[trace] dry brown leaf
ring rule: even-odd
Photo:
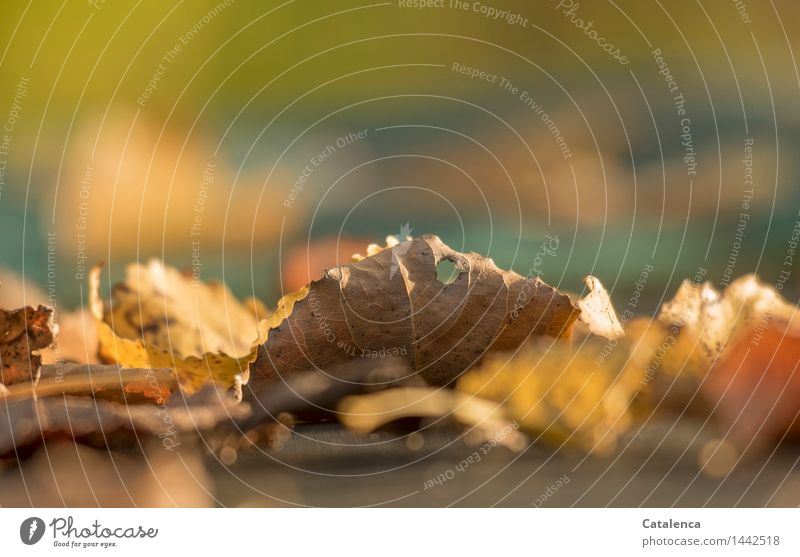
[[[8,401],[17,401],[31,398],[61,395],[91,396],[101,399],[127,403],[150,402],[163,405],[174,390],[178,388],[177,380],[173,371],[169,368],[141,369],[123,368],[118,365],[59,363],[42,365],[39,381],[14,384],[0,394],[0,398],[4,398]]]
[[[412,369],[431,384],[446,384],[477,363],[487,352],[512,350],[532,336],[567,336],[579,312],[566,296],[538,279],[529,280],[515,273],[499,269],[491,259],[473,253],[463,254],[450,249],[436,235],[426,235],[376,252],[362,260],[326,271],[322,278],[310,284],[304,297],[294,296],[293,309],[279,325],[273,325],[252,366],[251,389],[258,391],[292,373],[313,368],[325,369],[354,360],[395,355],[404,358]],[[437,266],[445,260],[453,263],[459,276],[446,285],[437,279]]]
[[[56,330],[53,320],[53,309],[39,304],[37,309],[27,307],[14,310],[0,310],[0,369],[0,383],[9,386],[16,383],[35,380],[42,361],[38,351],[47,347],[52,343]]]
[[[211,381],[239,391],[249,376],[248,365],[255,357],[260,335],[257,315],[265,316],[263,306],[256,302],[251,309],[237,301],[224,285],[198,283],[181,273],[154,260],[146,267],[136,264],[129,266],[125,282],[113,288],[111,307],[106,312],[99,291],[100,267],[95,267],[90,274],[90,308],[96,320],[99,343],[99,355],[102,361],[137,368],[173,368],[185,388],[192,391]]]
[[[252,413],[243,420],[237,420],[234,430],[210,440],[209,446],[227,465],[235,462],[239,451],[254,445],[272,450],[282,445],[290,436],[292,425],[296,422],[316,422],[334,419],[339,415],[337,408],[342,399],[349,396],[371,393],[385,389],[397,390],[401,387],[424,386],[424,381],[415,376],[411,376],[405,363],[398,358],[388,358],[377,361],[361,360],[332,368],[324,374],[314,371],[298,373],[262,392],[258,397],[251,401]]]
[[[314,370],[298,373],[262,392],[252,400],[253,414],[247,421],[239,423],[240,428],[245,430],[265,421],[273,421],[279,414],[287,413],[301,420],[313,422],[335,417],[339,402],[345,397],[401,387],[418,387],[426,385],[419,377],[411,374],[405,361],[399,358],[392,357],[378,360],[362,359],[328,369],[324,374]]]
[[[646,383],[645,368],[648,355],[633,351],[633,339],[625,338],[608,354],[604,354],[606,344],[601,338],[590,338],[577,346],[558,340],[543,346],[527,345],[514,354],[493,355],[479,368],[464,375],[458,382],[458,389],[465,393],[490,399],[502,404],[509,418],[517,421],[522,429],[547,441],[572,444],[595,454],[607,454],[615,448],[619,437],[633,422],[631,403]]]
[[[220,424],[249,415],[250,407],[246,404],[240,404],[228,394],[213,385],[208,385],[196,393],[185,398],[173,397],[167,405],[156,407],[148,404],[132,405],[84,397],[68,396],[12,401],[0,400],[0,455],[10,454],[30,445],[37,444],[52,436],[65,436],[77,439],[94,436],[107,443],[116,435],[157,436],[172,446],[177,446],[180,433],[215,429]]]

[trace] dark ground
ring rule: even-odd
[[[712,428],[703,429],[694,417],[675,422],[661,420],[625,437],[616,453],[606,457],[589,456],[576,450],[537,443],[518,453],[498,445],[482,452],[484,445],[470,446],[448,429],[407,437],[383,432],[360,438],[333,424],[301,426],[276,450],[246,449],[224,463],[194,439],[185,439],[177,451],[166,451],[158,440],[142,441],[142,449],[106,450],[54,439],[23,458],[21,467],[16,459],[6,459],[0,469],[0,507],[165,506],[334,506],[381,506],[434,507],[454,506],[557,507],[637,507],[766,506],[795,507],[800,505],[800,451],[797,445],[771,448],[740,460],[727,475],[712,477],[700,471],[699,459],[702,447],[715,436]],[[477,451],[481,458],[465,466],[458,466]]]
[[[264,506],[295,504],[318,506],[349,506],[380,505],[422,507],[461,506],[475,507],[496,506],[524,507],[535,506],[567,507],[630,506],[667,507],[800,506],[800,450],[788,446],[740,461],[726,478],[712,478],[700,472],[698,458],[702,445],[712,437],[688,419],[671,428],[671,423],[658,423],[624,440],[617,453],[609,457],[589,457],[575,451],[533,445],[518,454],[498,445],[461,472],[455,467],[477,449],[441,431],[425,435],[422,443],[375,434],[366,441],[328,425],[302,428],[281,449],[267,455],[253,450],[241,454],[230,470],[217,461],[210,465],[220,503],[229,506],[251,505]],[[442,481],[432,484],[437,475]]]

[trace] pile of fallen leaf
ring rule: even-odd
[[[528,442],[570,446],[596,454],[613,452],[623,434],[655,412],[698,412],[718,423],[719,437],[743,450],[785,440],[800,430],[800,320],[795,307],[753,276],[740,277],[721,293],[709,285],[685,281],[673,300],[664,304],[656,318],[633,318],[623,327],[601,282],[586,276],[586,296],[572,298],[540,280],[499,269],[489,257],[452,250],[436,236],[388,238],[386,246],[369,245],[367,252],[280,299],[272,312],[257,300],[238,301],[224,284],[204,284],[157,261],[129,265],[124,282],[110,287],[110,304],[101,295],[102,268],[91,271],[89,310],[65,316],[58,330],[52,309],[42,306],[0,311],[3,323],[0,350],[0,456],[20,458],[48,438],[67,438],[111,448],[158,438],[168,447],[178,447],[183,436],[206,434],[225,462],[250,445],[272,446],[298,423],[336,419],[352,431],[368,433],[398,420],[422,427],[441,423],[496,440],[498,431],[514,431],[503,442],[518,449]],[[452,280],[439,280],[438,267],[446,261],[456,267]],[[83,351],[59,346],[70,335],[81,340]],[[93,327],[92,334],[75,334],[88,319]]]

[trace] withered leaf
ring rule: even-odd
[[[239,449],[255,444],[272,449],[286,440],[290,431],[287,425],[296,421],[307,422],[316,422],[334,419],[341,414],[338,407],[344,397],[386,390],[397,390],[402,387],[424,387],[424,381],[410,373],[403,359],[391,357],[375,361],[364,359],[333,367],[322,374],[315,370],[298,373],[262,392],[251,403],[252,413],[241,420],[234,421],[235,430],[223,431],[211,444],[223,461],[231,462],[235,459]]]
[[[90,396],[102,399],[128,403],[151,402],[162,405],[179,386],[173,370],[166,368],[142,369],[124,368],[118,365],[82,364],[60,362],[56,364],[46,364],[42,366],[39,380],[34,382],[24,382],[13,385],[0,394],[0,398],[4,398],[8,401],[16,401],[31,398],[53,396],[64,394]]]
[[[539,341],[539,346],[529,344],[512,354],[492,355],[481,367],[466,374],[458,380],[458,390],[502,403],[508,418],[517,421],[522,429],[546,441],[571,444],[594,454],[607,454],[615,448],[619,437],[633,423],[632,401],[646,384],[645,367],[650,354],[640,354],[635,349],[635,342],[627,337],[618,343],[613,351],[606,353],[607,342],[594,336],[577,345],[559,340],[549,342]]]
[[[357,359],[396,356],[404,358],[411,369],[433,385],[447,384],[490,352],[512,350],[528,338],[545,335],[555,337],[568,335],[579,312],[566,296],[537,278],[530,280],[515,273],[499,269],[492,260],[474,253],[460,253],[451,249],[436,236],[427,235],[384,249],[373,250],[374,254],[356,262],[331,269],[309,285],[304,297],[292,297],[293,309],[281,323],[273,324],[251,367],[251,388],[256,392],[290,374],[311,368],[325,369]],[[437,279],[437,266],[446,260],[453,263],[459,276],[446,285]]]
[[[480,432],[484,438],[496,438],[501,443],[513,448],[519,448],[525,441],[524,436],[517,431],[517,425],[508,421],[506,412],[500,403],[452,390],[429,387],[402,387],[364,395],[355,395],[344,398],[339,406],[339,420],[349,429],[362,434],[371,432],[387,423],[406,417],[425,418],[438,418],[451,417],[460,423]],[[498,436],[498,432],[505,432],[503,436]]]
[[[697,383],[726,434],[739,445],[759,446],[797,430],[800,413],[800,372],[796,369],[800,363],[800,317],[795,306],[784,300],[775,289],[763,283],[754,275],[747,275],[734,281],[720,293],[708,283],[697,285],[685,282],[674,299],[665,305],[659,318],[665,322],[680,322],[681,331],[702,348],[704,366],[688,366],[697,371]]]
[[[318,421],[336,416],[338,403],[346,396],[369,393],[392,388],[425,386],[424,381],[411,373],[404,360],[395,357],[377,360],[363,359],[354,361],[328,369],[325,374],[310,370],[298,373],[275,385],[267,391],[263,391],[251,401],[253,412],[245,421],[236,422],[240,429],[246,430],[266,421],[273,421],[280,413],[288,413],[305,421]]]
[[[708,282],[701,284],[684,281],[673,299],[663,305],[658,318],[664,324],[678,326],[697,342],[702,349],[709,365],[722,354],[727,345],[741,336],[746,336],[763,321],[792,321],[795,317],[795,307],[787,302],[772,288],[765,285],[754,275],[746,275],[735,280],[721,293]]]
[[[589,292],[586,296],[578,300],[576,304],[580,311],[580,320],[587,325],[591,333],[609,339],[615,339],[624,335],[624,330],[616,315],[608,293],[598,278],[591,276],[584,277],[584,282]]]
[[[113,287],[111,307],[106,311],[99,292],[100,267],[94,268],[90,275],[90,308],[96,320],[101,361],[137,368],[173,368],[185,389],[194,390],[209,382],[215,382],[239,390],[249,377],[248,365],[255,358],[259,333],[258,315],[265,316],[265,310],[254,300],[249,308],[239,303],[224,285],[201,283],[153,259],[147,266],[133,264],[128,267],[125,283]]]
[[[708,411],[701,396],[696,396],[699,388],[699,380],[708,370],[709,364],[704,350],[693,336],[677,325],[668,325],[658,320],[645,317],[637,317],[627,323],[625,329],[632,352],[642,363],[646,384],[642,398],[649,408],[661,410],[672,410],[682,413],[688,412],[707,415]]]
[[[670,406],[675,406],[676,391],[682,395],[680,403],[685,406],[690,397],[705,402],[704,412],[713,411],[723,434],[741,447],[761,448],[767,443],[797,432],[800,413],[800,384],[796,370],[800,356],[800,317],[795,306],[789,303],[773,288],[765,284],[754,275],[747,275],[734,280],[721,293],[709,283],[698,284],[684,281],[674,299],[663,305],[659,320],[664,326],[663,345],[669,345],[658,353],[659,367],[673,377],[666,381],[658,377],[653,387],[660,387],[658,405],[665,399]],[[692,396],[697,392],[702,393],[702,397]]]
[[[5,455],[53,436],[65,436],[77,439],[99,434],[105,441],[117,433],[124,433],[173,439],[180,433],[214,429],[220,424],[249,415],[250,405],[237,403],[230,395],[213,385],[208,385],[196,393],[185,398],[173,397],[166,405],[155,407],[149,404],[133,405],[84,397],[69,396],[11,401],[0,399],[0,456]]]
[[[38,308],[27,307],[14,310],[0,310],[0,383],[10,386],[16,383],[35,380],[41,363],[41,357],[37,352],[52,344],[56,328],[53,322],[53,309],[39,304]]]

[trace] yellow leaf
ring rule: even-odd
[[[253,312],[235,300],[224,286],[191,282],[189,278],[152,260],[147,267],[130,265],[125,284],[114,287],[112,308],[105,313],[99,287],[101,266],[94,267],[90,274],[89,305],[97,326],[100,360],[136,368],[172,368],[185,389],[193,392],[208,383],[217,383],[234,389],[241,397],[241,386],[249,380],[249,364],[255,359],[260,338],[258,321]],[[251,338],[249,346],[244,342],[245,335]]]
[[[594,336],[577,346],[561,340],[526,344],[517,353],[492,356],[480,367],[464,375],[458,382],[458,390],[502,403],[509,419],[515,420],[526,431],[547,441],[574,445],[594,454],[606,454],[615,448],[619,437],[632,423],[631,403],[637,394],[645,385],[644,360],[633,348],[635,340],[627,338],[619,342],[609,354],[603,353],[607,341]]]

